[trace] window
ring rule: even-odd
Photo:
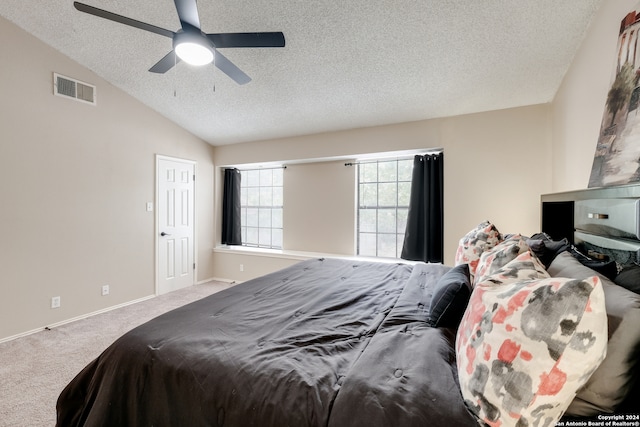
[[[264,168],[264,169],[241,170],[241,222],[242,244],[246,246],[277,249],[282,249],[283,237],[283,168]]]
[[[358,255],[367,256],[400,258],[403,243],[410,197],[413,159],[396,159],[358,163],[358,217],[357,222],[358,234]]]

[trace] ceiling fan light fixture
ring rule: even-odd
[[[176,55],[183,61],[191,65],[198,66],[205,65],[211,63],[214,58],[214,47],[210,41],[198,31],[194,29],[195,30],[179,31],[174,37],[173,42]]]
[[[176,55],[182,60],[190,65],[199,66],[208,64],[212,62],[214,57],[213,51],[207,47],[201,44],[192,42],[183,42],[176,44],[175,49]]]

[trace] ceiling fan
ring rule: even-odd
[[[219,48],[248,48],[285,47],[284,33],[280,32],[233,33],[209,34],[202,32],[197,7],[196,0],[174,0],[177,11],[181,24],[181,29],[175,32],[75,1],[73,6],[79,11],[171,38],[173,42],[173,49],[148,70],[155,73],[165,73],[181,60],[194,65],[203,65],[213,62],[215,66],[240,85],[248,83],[252,79],[218,51]]]

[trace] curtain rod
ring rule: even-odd
[[[249,168],[243,169],[235,167],[230,166],[228,167],[222,167],[220,168],[223,174],[225,170],[230,169],[235,169],[241,171],[266,170],[285,169],[287,168],[286,164],[281,166],[269,167],[263,167]]]
[[[390,161],[407,160],[411,160],[417,155],[425,156],[440,155],[444,152],[441,151],[435,151],[431,152],[428,152],[424,154],[413,154],[405,156],[382,158],[367,160],[363,160],[352,162],[348,162],[343,165],[345,166],[353,166],[361,164],[373,163],[380,162]]]
[[[364,160],[352,162],[348,162],[343,165],[347,166],[353,166],[362,164],[366,164],[383,162],[390,161],[409,160],[413,159],[413,155],[409,157],[397,157],[382,159],[378,159]]]

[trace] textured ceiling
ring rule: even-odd
[[[591,20],[603,0],[377,0],[289,0],[198,0],[202,30],[206,33],[284,31],[286,42],[285,48],[221,49],[222,53],[254,80],[241,87],[211,65],[199,69],[181,63],[164,75],[146,71],[171,49],[171,39],[75,11],[72,0],[1,0],[0,14],[212,145],[268,139],[434,118],[550,102],[585,34]],[[83,0],[84,3],[176,32],[180,25],[172,0]]]

